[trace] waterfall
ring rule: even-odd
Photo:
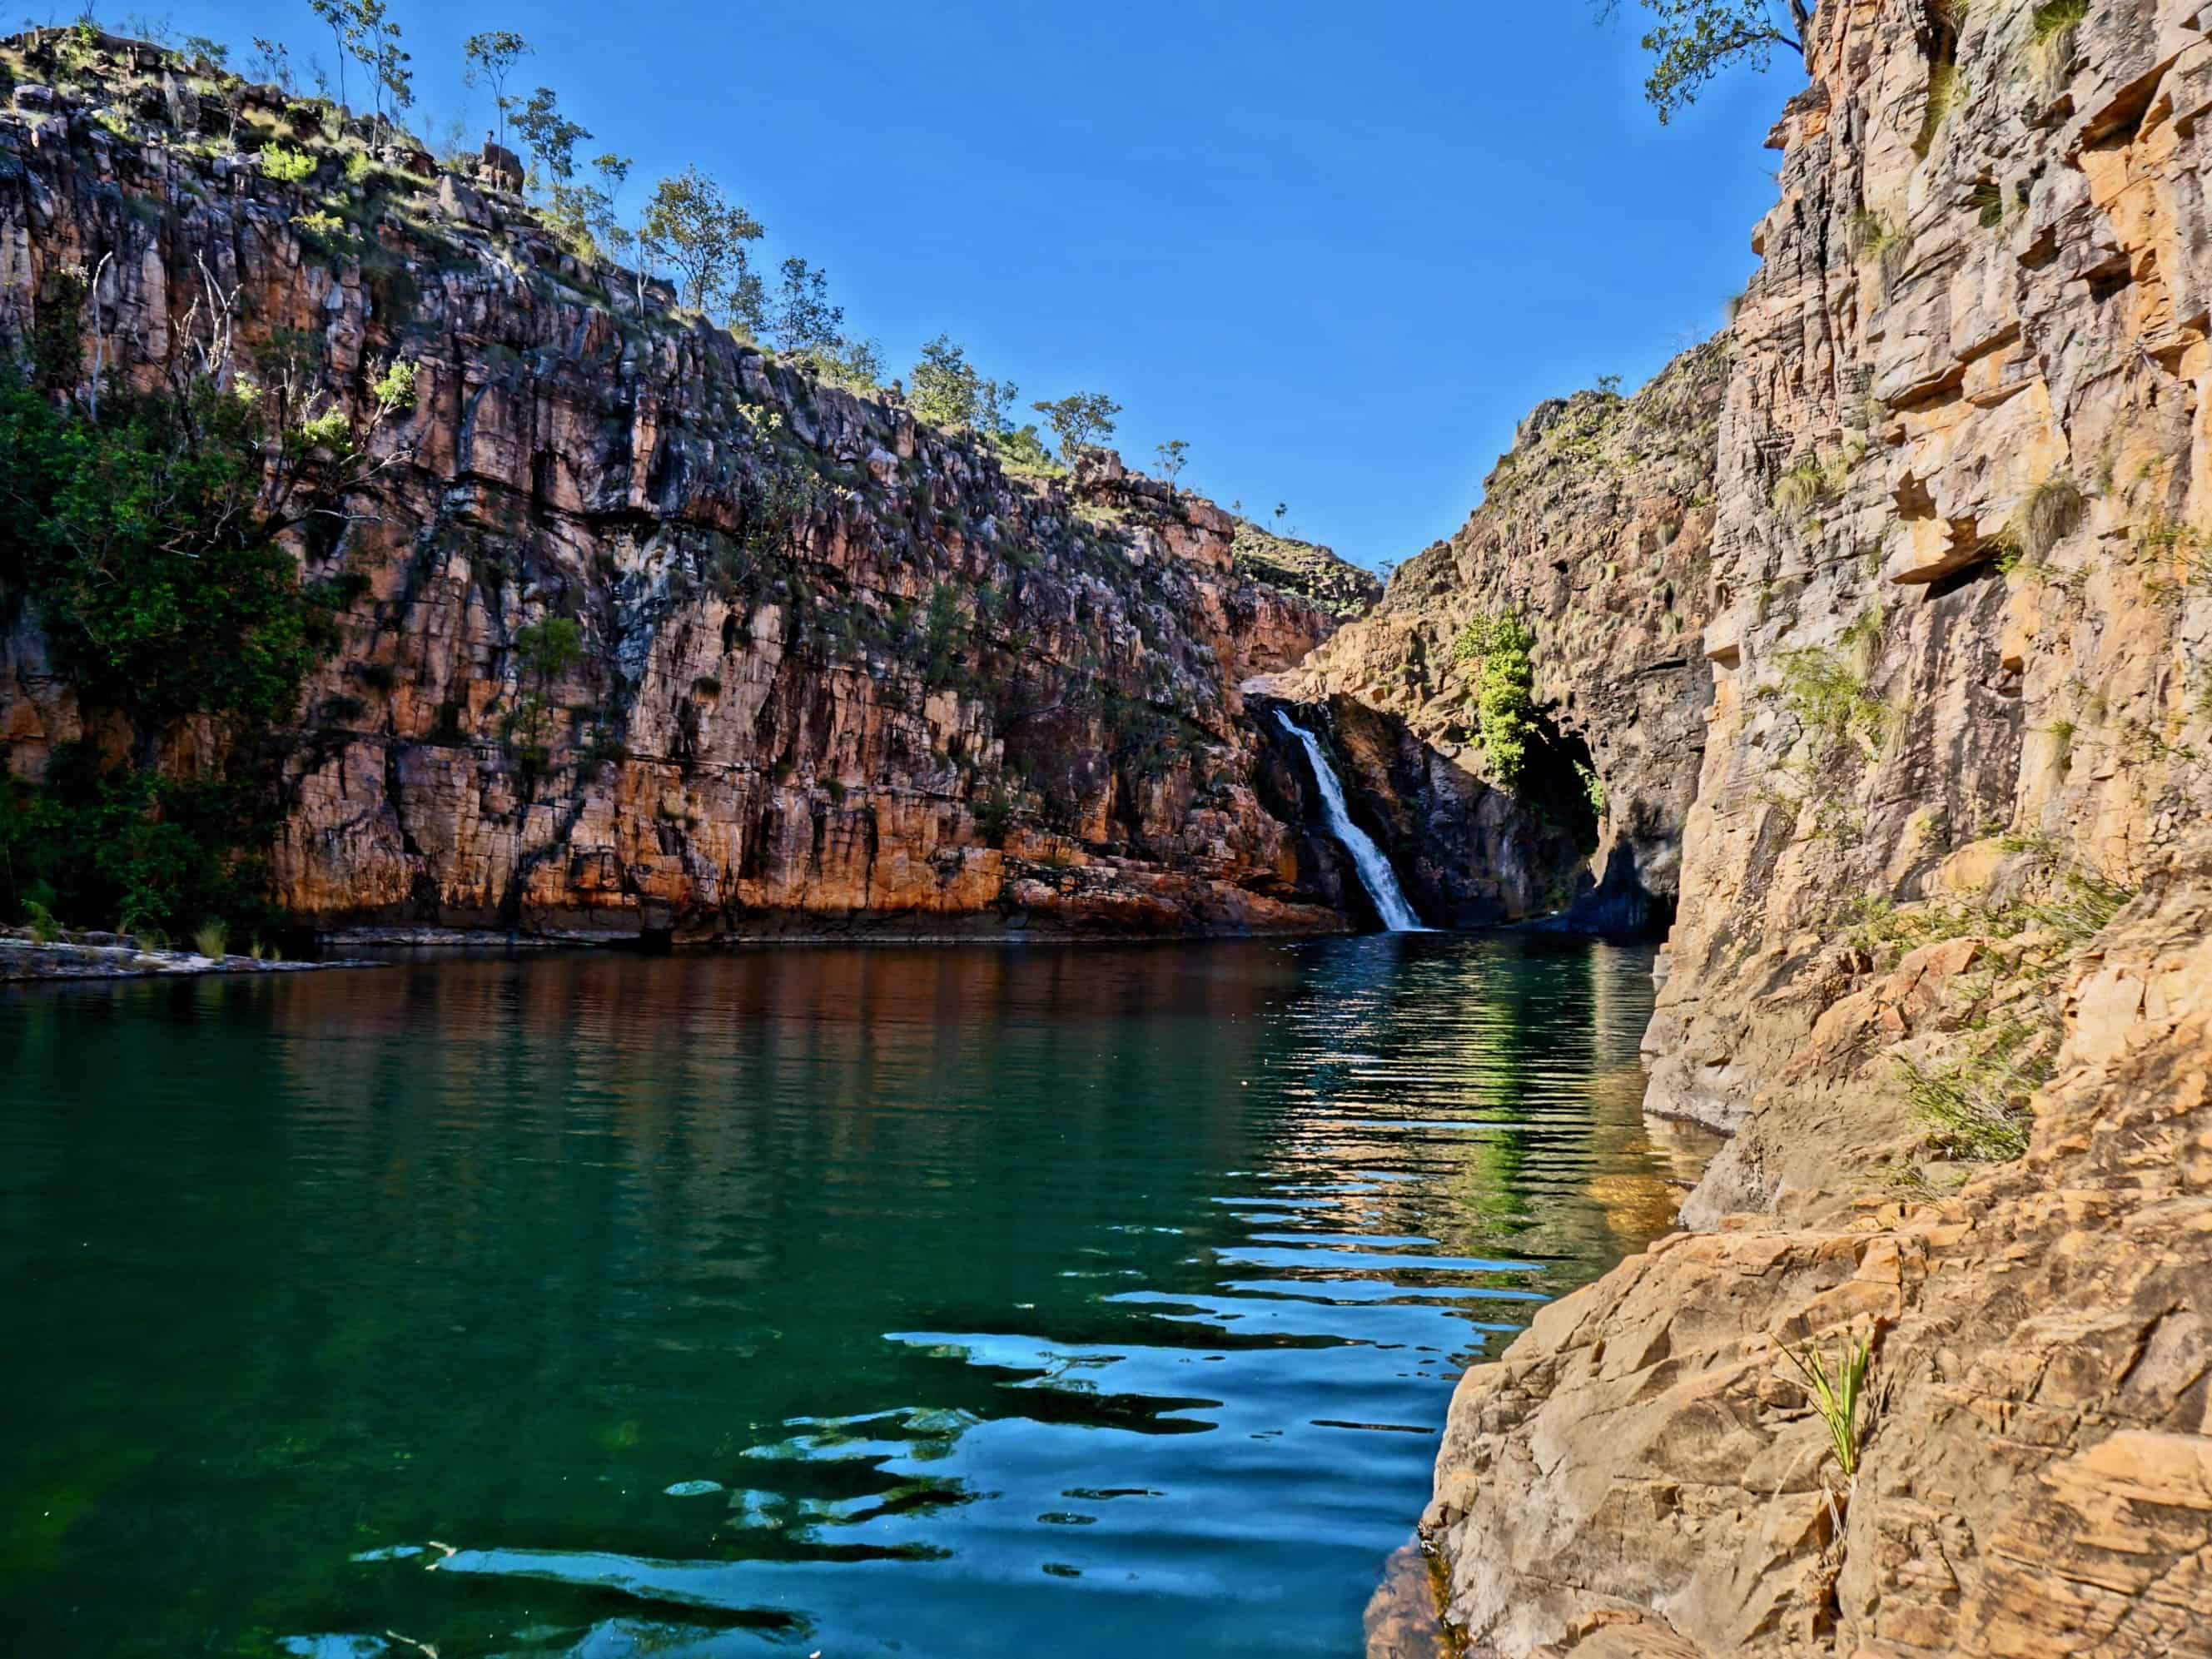
[[[1334,837],[1348,851],[1388,932],[1427,932],[1404,896],[1389,860],[1373,840],[1350,818],[1340,781],[1315,737],[1291,720],[1286,712],[1278,708],[1276,716],[1285,732],[1303,744],[1321,790],[1327,827]]]

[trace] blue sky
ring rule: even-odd
[[[1367,564],[1402,558],[1457,526],[1528,407],[1613,373],[1638,385],[1676,351],[1713,331],[1753,265],[1747,235],[1775,191],[1764,136],[1800,77],[1785,60],[1765,76],[1737,70],[1667,128],[1642,100],[1637,9],[1601,28],[1582,0],[1385,0],[1357,8],[1297,0],[1139,0],[1086,7],[1007,0],[538,1],[444,6],[393,0],[418,72],[418,131],[465,112],[476,136],[489,123],[489,94],[461,87],[459,40],[473,28],[515,27],[537,47],[516,82],[551,85],[596,140],[636,157],[640,183],[697,161],[768,226],[763,267],[797,252],[825,267],[851,329],[881,338],[890,371],[903,374],[921,340],[948,331],[985,373],[1019,382],[1024,401],[1097,388],[1125,405],[1116,444],[1137,465],[1170,437],[1190,442],[1189,484],[1263,519],[1282,500],[1297,530]],[[305,1],[153,4],[145,13],[234,43],[270,34],[335,62]],[[116,27],[128,9],[101,4],[100,21]]]

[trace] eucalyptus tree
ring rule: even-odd
[[[1763,70],[1778,45],[1803,56],[1814,0],[1780,0],[1780,15],[1773,0],[1639,0],[1652,19],[1640,43],[1654,59],[1644,92],[1663,123],[1694,101],[1707,82],[1727,65],[1740,60]],[[1617,14],[1621,0],[1596,0],[1597,15],[1603,20]]]

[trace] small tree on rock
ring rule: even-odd
[[[977,423],[982,382],[975,369],[965,360],[964,349],[943,333],[923,345],[921,358],[911,371],[908,403],[919,418],[939,426],[972,426]]]
[[[510,106],[505,90],[506,80],[522,56],[532,51],[522,36],[514,31],[500,30],[471,34],[464,43],[464,55],[468,65],[463,78],[467,87],[488,83],[492,89],[495,111],[496,142],[504,147],[506,118]]]
[[[1784,46],[1802,56],[1814,8],[1813,0],[1783,0],[1795,35],[1779,27],[1771,0],[1640,0],[1654,21],[1640,43],[1655,61],[1644,90],[1663,124],[1694,100],[1710,80],[1730,63],[1741,60],[1761,70],[1770,64],[1773,47]],[[1620,0],[1596,0],[1599,17],[1610,18],[1617,12]]]
[[[793,256],[781,262],[782,279],[769,319],[769,335],[780,349],[817,356],[840,344],[842,309],[830,302],[824,270],[811,266],[805,258]]]
[[[759,279],[750,269],[746,245],[764,234],[763,227],[741,206],[729,200],[720,185],[693,165],[678,176],[660,179],[648,204],[638,235],[647,257],[673,267],[678,274],[681,303],[704,314],[725,313],[751,326],[758,326],[763,306]]]
[[[1031,407],[1044,415],[1058,441],[1061,463],[1073,467],[1079,451],[1095,447],[1113,435],[1115,427],[1114,417],[1121,412],[1121,407],[1101,392],[1074,392],[1056,400],[1035,402]]]
[[[542,85],[521,103],[514,116],[517,135],[532,158],[531,184],[544,190],[573,179],[574,170],[574,151],[577,143],[592,137],[590,131],[559,112],[556,92]]]
[[[1187,441],[1174,439],[1156,447],[1156,454],[1160,472],[1172,490],[1187,463],[1188,446]]]

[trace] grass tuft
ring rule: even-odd
[[[1871,1338],[1857,1338],[1845,1332],[1832,1373],[1826,1357],[1809,1340],[1802,1351],[1787,1348],[1784,1350],[1805,1379],[1813,1402],[1829,1432],[1831,1445],[1844,1475],[1855,1481],[1858,1468],[1860,1438],[1857,1413],[1871,1360]]]

